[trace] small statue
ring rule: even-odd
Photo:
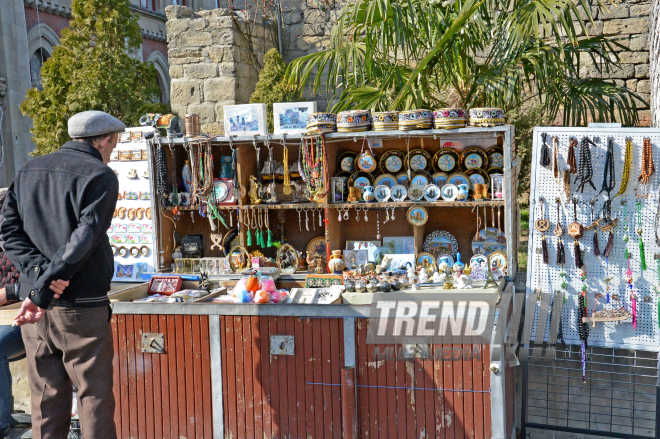
[[[419,282],[422,283],[428,283],[429,281],[429,279],[427,273],[427,269],[425,268],[421,268],[419,278]]]
[[[293,189],[292,194],[293,198],[291,201],[295,203],[305,201],[304,198],[304,186],[302,182],[292,180],[290,183]]]
[[[465,275],[462,275],[458,278],[457,283],[457,288],[462,289],[468,289],[472,288],[472,280],[469,276]]]
[[[262,192],[262,188],[261,184],[257,182],[257,178],[254,176],[250,176],[250,185],[249,196],[251,204],[255,205],[259,204],[263,201],[260,197],[260,193]]]
[[[446,278],[446,274],[438,272],[437,272],[433,274],[433,279],[432,277],[433,283],[439,284],[444,282]]]
[[[275,182],[273,182],[268,185],[262,190],[262,197],[264,198],[263,202],[269,204],[277,204],[278,200],[276,190],[276,186]]]
[[[451,276],[447,276],[447,277],[444,284],[443,289],[453,289],[453,280]]]
[[[186,160],[183,168],[181,178],[182,176],[182,182],[186,193],[187,192],[191,192],[192,182],[192,173],[190,165],[188,160]]]
[[[365,274],[365,269],[364,264],[360,264],[357,269],[356,272],[356,274],[360,276],[364,276]]]
[[[324,274],[325,272],[325,268],[323,263],[323,259],[321,255],[316,255],[314,259],[315,263],[315,273],[318,274]]]

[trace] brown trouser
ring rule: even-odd
[[[91,308],[76,308],[52,307],[37,324],[30,324],[22,326],[22,334],[26,349],[31,393],[32,415],[32,431],[34,439],[65,439],[69,431],[72,405],[72,382],[77,386],[78,408],[82,432],[84,439],[117,439],[114,418],[115,404],[113,390],[113,358],[114,354],[111,327],[109,321],[110,311],[108,306]]]

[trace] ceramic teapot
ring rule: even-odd
[[[458,190],[458,194],[457,195],[456,200],[461,201],[466,201],[468,198],[468,186],[465,184],[460,184],[458,185],[457,186]]]
[[[365,186],[363,189],[362,197],[365,202],[373,202],[374,198],[375,198],[374,191],[374,187],[372,186]]]

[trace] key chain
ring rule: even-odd
[[[638,239],[640,255],[640,268],[642,272],[647,269],[645,258],[645,253],[643,239],[642,219],[641,210],[641,203],[639,200],[636,202],[637,218],[637,226],[638,224],[637,232],[639,237]]]
[[[317,208],[319,212],[319,227],[322,227],[322,217],[323,209],[320,207]]]
[[[356,221],[359,222],[360,217],[359,213],[360,207],[358,206],[355,207],[356,213]]]
[[[345,220],[349,220],[349,212],[350,208],[347,206],[344,207],[344,212],[343,219]]]
[[[341,222],[342,220],[342,208],[340,207],[337,208],[338,216],[338,221]]]
[[[306,225],[306,231],[309,231],[309,222],[308,213],[308,209],[305,209],[306,221],[305,219]]]
[[[266,247],[270,248],[271,247],[273,246],[272,239],[272,231],[270,230],[269,223],[269,210],[267,209],[266,208],[264,222],[267,232],[267,242]]]
[[[557,238],[557,264],[562,266],[565,262],[565,250],[562,238],[564,234],[564,229],[561,224],[560,209],[560,201],[559,197],[556,198],[557,212],[557,221],[556,226],[554,230],[554,234]]]
[[[381,239],[380,228],[379,213],[377,210],[377,230],[376,239],[379,240]]]
[[[395,218],[394,214],[395,208],[395,206],[392,206],[391,209],[392,210],[391,215],[391,220],[394,220]]]
[[[362,209],[364,212],[365,213],[364,218],[365,222],[368,222],[368,218],[367,213],[369,208],[366,206],[365,205]]]
[[[312,221],[313,231],[315,231],[315,214],[316,208],[310,208],[312,215]]]
[[[385,207],[386,213],[386,218],[383,224],[387,223],[388,222],[390,218],[389,217],[389,207],[386,203]]]
[[[298,211],[299,219],[299,229],[302,233],[302,224],[301,219],[302,207],[298,206],[296,208],[297,213]]]

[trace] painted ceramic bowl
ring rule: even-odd
[[[445,108],[434,111],[434,129],[456,129],[465,127],[467,123],[466,112],[461,108]]]
[[[399,113],[399,130],[403,130],[430,129],[433,125],[433,114],[430,110],[422,109],[403,111]]]
[[[337,116],[337,128],[338,132],[349,132],[366,131],[371,129],[372,118],[369,112],[364,110],[355,110],[351,111],[346,111],[340,112]]]
[[[469,110],[469,124],[472,126],[497,126],[504,125],[504,113],[502,109],[490,107],[484,108],[474,108]]]
[[[336,132],[336,115],[332,113],[313,113],[308,116],[307,121],[307,131]]]
[[[395,111],[387,111],[385,112],[375,112],[371,114],[372,118],[372,123],[374,131],[398,130],[399,112]]]

